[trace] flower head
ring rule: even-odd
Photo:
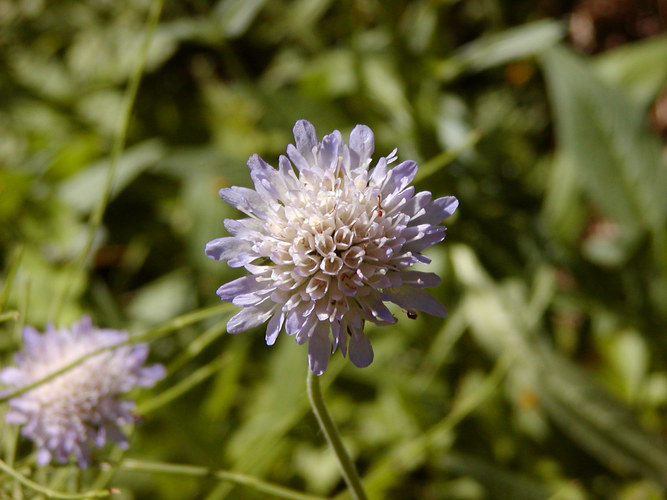
[[[166,374],[162,365],[143,366],[148,354],[148,347],[145,343],[121,346],[96,355],[58,376],[8,401],[10,409],[5,416],[7,423],[22,425],[22,435],[34,441],[38,447],[37,463],[44,466],[54,458],[61,463],[66,463],[73,452],[82,468],[90,462],[90,451],[93,445],[101,448],[108,438],[125,448],[129,445],[119,426],[135,421],[130,412],[134,407],[134,402],[117,398],[135,386],[150,387]],[[3,369],[0,373],[0,381],[17,389],[27,386],[53,373],[79,358],[100,348],[117,344],[128,339],[128,332],[94,328],[89,317],[85,316],[69,329],[57,329],[52,325],[47,326],[45,333],[41,334],[30,326],[23,330],[24,351],[16,355],[17,366]]]
[[[365,367],[373,361],[373,350],[363,330],[365,321],[387,326],[397,321],[384,302],[392,302],[403,308],[414,318],[416,309],[437,316],[446,316],[445,308],[421,288],[438,285],[439,279],[436,274],[407,270],[414,264],[431,262],[420,253],[426,248],[445,239],[445,227],[437,225],[455,212],[458,205],[456,197],[444,197],[431,201],[431,192],[418,192],[410,185],[418,169],[415,161],[405,161],[392,168],[387,167],[397,159],[395,150],[369,170],[375,137],[367,126],[357,125],[351,132],[348,146],[338,130],[318,140],[314,127],[307,121],[299,120],[294,127],[295,144],[287,146],[287,157],[281,156],[277,170],[255,155],[250,157],[248,164],[255,189],[236,187],[220,189],[222,200],[250,216],[239,220],[225,220],[224,225],[232,236],[212,240],[206,246],[206,256],[216,260],[226,260],[231,267],[244,267],[250,274],[221,286],[217,292],[221,299],[244,308],[228,321],[228,333],[237,333],[257,326],[268,320],[266,342],[271,346],[282,328],[300,344],[307,342],[310,370],[319,375],[325,371],[330,355],[338,345],[357,367]]]

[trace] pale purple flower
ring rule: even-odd
[[[239,333],[268,321],[265,341],[271,346],[282,328],[300,344],[308,342],[309,369],[321,375],[337,345],[357,367],[365,367],[373,361],[373,351],[364,331],[365,320],[386,326],[397,321],[385,304],[392,301],[414,318],[418,310],[444,318],[446,309],[422,288],[439,284],[438,275],[407,269],[414,264],[431,262],[420,252],[445,238],[445,227],[438,225],[454,213],[458,205],[456,197],[444,197],[431,201],[431,192],[416,192],[410,184],[418,170],[415,161],[405,161],[392,168],[387,167],[397,159],[395,150],[369,170],[375,137],[368,126],[358,125],[351,132],[348,145],[337,130],[318,141],[315,129],[308,121],[300,120],[294,126],[295,145],[287,146],[287,157],[281,156],[277,170],[255,155],[250,157],[248,164],[255,189],[235,187],[221,189],[219,194],[225,202],[247,214],[248,218],[223,221],[231,236],[212,240],[206,246],[206,256],[216,260],[224,260],[232,267],[244,267],[250,274],[221,286],[217,292],[220,298],[244,309],[228,320],[228,333]]]
[[[21,434],[34,441],[37,447],[37,463],[44,466],[54,458],[58,463],[66,463],[72,453],[82,468],[90,462],[90,451],[93,446],[102,447],[108,439],[125,448],[129,445],[119,426],[135,422],[131,412],[135,405],[133,401],[120,399],[119,395],[137,386],[150,387],[165,375],[165,368],[158,364],[144,367],[149,350],[147,344],[132,344],[118,347],[96,355],[53,379],[8,401],[10,408],[4,417],[8,423],[22,425]],[[90,317],[85,316],[69,329],[48,325],[43,335],[30,326],[23,330],[24,351],[16,355],[16,366],[3,369],[0,373],[0,381],[17,389],[31,384],[60,369],[79,358],[100,348],[117,344],[128,339],[127,332],[93,327]]]

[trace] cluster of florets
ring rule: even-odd
[[[110,439],[125,448],[128,444],[120,426],[134,422],[132,412],[135,402],[118,397],[135,387],[151,387],[166,374],[162,365],[144,366],[148,353],[147,344],[132,344],[111,348],[128,340],[127,332],[93,327],[90,317],[84,317],[69,329],[48,325],[43,335],[29,326],[23,330],[24,351],[16,355],[16,366],[3,369],[0,373],[0,381],[16,389],[23,388],[41,380],[80,358],[103,348],[110,349],[88,358],[80,364],[20,395],[9,400],[10,409],[5,416],[7,423],[22,425],[22,435],[34,441],[37,447],[36,462],[41,465],[48,464],[54,457],[57,462],[66,463],[73,454],[82,468],[89,463],[92,446],[101,447]]]
[[[221,299],[244,308],[228,322],[228,331],[235,334],[267,322],[266,341],[272,345],[282,328],[300,344],[308,342],[309,367],[318,375],[324,372],[331,353],[338,347],[359,367],[367,366],[373,360],[373,351],[363,329],[367,320],[383,326],[397,321],[384,302],[394,302],[414,318],[418,309],[437,316],[446,315],[445,308],[421,288],[437,285],[440,280],[435,274],[408,270],[413,264],[431,262],[420,252],[445,238],[445,226],[438,225],[457,210],[458,202],[453,196],[432,200],[429,192],[416,192],[411,183],[417,171],[415,161],[405,161],[389,169],[396,158],[396,150],[370,168],[375,138],[368,127],[359,124],[352,131],[347,145],[338,130],[318,140],[314,127],[302,119],[294,127],[295,145],[288,145],[287,157],[281,156],[276,170],[254,154],[247,163],[255,189],[233,187],[220,190],[221,199],[250,217],[238,220],[225,220],[225,228],[233,235],[209,241],[205,253],[212,259],[227,261],[231,267],[244,267],[250,274],[220,287],[217,292]]]

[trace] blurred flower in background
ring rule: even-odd
[[[383,302],[392,302],[407,310],[408,317],[415,318],[417,310],[441,317],[446,315],[445,307],[420,288],[438,285],[440,279],[433,273],[405,270],[414,264],[431,262],[420,253],[426,248],[444,239],[446,227],[438,225],[455,212],[458,200],[450,196],[431,201],[431,192],[417,192],[410,184],[418,170],[415,161],[405,161],[390,169],[388,165],[397,160],[395,150],[369,171],[375,136],[369,127],[358,125],[351,132],[348,147],[338,130],[327,135],[319,142],[313,125],[301,119],[294,127],[295,145],[288,145],[286,157],[281,155],[278,171],[254,154],[248,162],[255,189],[235,187],[220,189],[221,199],[251,217],[240,220],[225,220],[225,227],[233,236],[212,240],[206,246],[206,255],[213,259],[227,261],[231,267],[245,267],[251,274],[221,286],[217,292],[222,299],[244,308],[226,325],[229,333],[239,333],[268,321],[266,343],[272,345],[282,327],[301,344],[308,342],[309,367],[318,375],[324,373],[331,353],[338,345],[357,367],[366,367],[373,361],[373,350],[363,330],[365,321],[387,326],[397,321]],[[292,165],[299,171],[296,177]]]
[[[22,425],[22,435],[34,441],[38,448],[37,463],[44,466],[54,458],[58,463],[66,463],[73,452],[81,468],[90,464],[90,451],[93,446],[102,447],[109,439],[125,449],[129,444],[119,426],[134,422],[131,412],[135,405],[133,401],[119,399],[118,396],[136,387],[151,387],[166,374],[163,365],[143,366],[149,353],[147,344],[122,345],[94,356],[62,374],[10,400],[10,409],[4,417],[8,423]],[[124,342],[129,338],[127,332],[93,327],[90,317],[85,316],[69,329],[48,325],[43,335],[30,326],[23,330],[24,351],[16,355],[17,366],[3,369],[0,373],[0,381],[17,389],[30,385],[66,366],[77,359],[98,349]]]

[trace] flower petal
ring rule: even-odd
[[[273,345],[277,338],[284,322],[285,314],[281,312],[282,313],[277,313],[272,316],[267,325],[266,335],[265,338],[267,345]]]
[[[276,286],[267,285],[266,282],[257,282],[255,276],[248,276],[240,278],[220,287],[217,292],[221,299],[231,303],[239,307],[257,306],[267,300]],[[250,279],[245,284],[241,283],[236,287],[224,288],[245,278]]]
[[[459,203],[457,198],[453,196],[449,196],[443,197],[437,199],[427,208],[426,213],[414,221],[415,223],[422,224],[426,223],[431,224],[438,224],[445,220],[455,213],[455,212],[458,207]]]
[[[227,327],[227,332],[231,334],[236,334],[251,329],[260,325],[269,319],[273,312],[272,308],[267,311],[264,307],[245,307],[238,313],[228,320]]]
[[[275,169],[267,163],[258,155],[254,154],[248,160],[247,164],[250,169],[250,175],[255,187],[255,191],[262,197],[276,200],[280,198],[282,193],[287,191],[281,177]]]
[[[365,165],[372,156],[374,149],[374,135],[372,131],[368,126],[362,125],[356,125],[351,131],[349,140],[350,160],[353,166],[353,167]]]
[[[310,339],[317,327],[322,324],[317,318],[316,315],[312,314],[306,318],[300,330],[296,332],[295,339],[298,345],[303,344]]]
[[[421,289],[406,286],[396,288],[383,290],[383,299],[390,301],[409,311],[419,310],[438,317],[444,317],[448,314],[445,308],[437,299]]]
[[[328,333],[329,327],[327,323],[318,323],[314,332],[308,342],[308,360],[311,371],[316,375],[322,375],[326,369],[330,357],[331,349],[331,344]]]
[[[267,200],[261,197],[255,190],[243,187],[233,186],[229,188],[224,188],[219,190],[219,195],[221,199],[231,206],[249,215],[255,215],[263,219],[265,218],[268,207]]]
[[[363,307],[364,311],[368,314],[367,319],[377,324],[382,325],[393,324],[397,322],[397,320],[391,313],[388,308],[384,305],[382,301],[370,294],[369,296],[358,299],[359,304]]]
[[[13,367],[9,367],[1,370],[0,373],[0,382],[6,385],[14,386],[25,385],[26,379],[23,371]]]
[[[304,310],[303,305],[300,304],[299,306],[295,307],[288,312],[285,323],[285,330],[288,335],[292,336],[303,330],[306,322],[306,320],[303,315]]]
[[[400,271],[399,273],[403,284],[409,285],[417,288],[438,286],[441,281],[440,277],[436,274],[417,271]]]
[[[238,256],[239,253],[249,253],[252,247],[251,243],[234,237],[225,237],[212,240],[207,243],[205,249],[206,256],[214,260],[228,260]]]
[[[349,358],[356,367],[363,368],[369,366],[372,362],[374,358],[373,350],[370,341],[363,332],[355,333],[350,337],[348,348],[349,354]]]
[[[42,348],[43,343],[43,337],[35,328],[28,326],[24,326],[22,333],[22,338],[25,349],[27,354],[34,352]]]
[[[305,120],[298,120],[293,129],[297,150],[306,161],[310,164],[314,164],[313,150],[318,144],[317,135],[314,126],[309,122]]]
[[[399,164],[390,170],[382,187],[383,197],[402,190],[413,180],[417,172],[417,166],[416,162],[408,160]]]
[[[413,240],[402,247],[416,254],[417,253],[432,245],[444,240],[446,236],[446,228],[443,226],[431,226],[418,234],[420,235]]]
[[[323,137],[321,145],[317,148],[317,158],[319,166],[324,170],[334,170],[337,164],[342,142],[341,132],[335,131],[330,134]]]

